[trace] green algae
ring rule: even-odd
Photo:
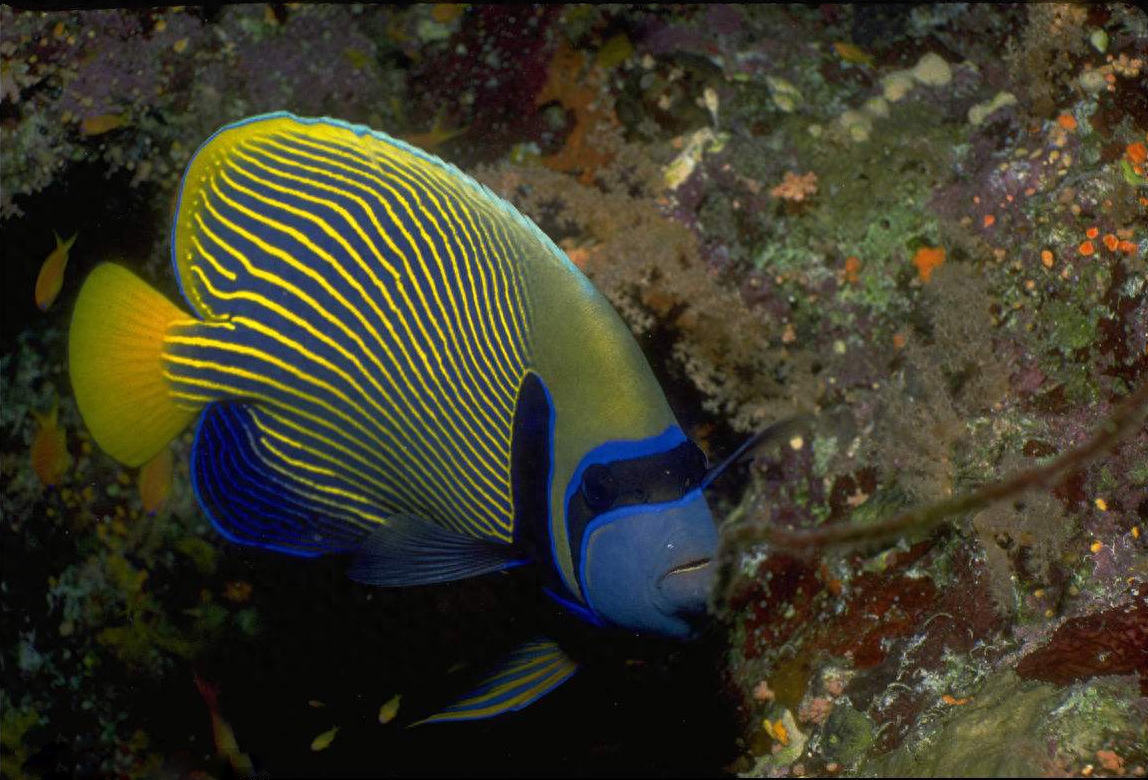
[[[1057,346],[1064,350],[1075,350],[1088,347],[1096,341],[1098,334],[1098,326],[1095,316],[1080,310],[1076,305],[1060,301],[1049,301],[1044,308],[1044,317],[1051,325],[1051,334]]]
[[[1091,760],[1097,750],[1115,744],[1131,747],[1139,745],[1142,751],[1148,748],[1148,722],[1144,722],[1142,706],[1129,694],[1137,689],[1136,682],[1121,677],[1103,677],[1069,687],[1059,704],[1050,711],[1041,732],[1055,740],[1059,751],[1081,761]]]
[[[180,552],[189,557],[200,572],[206,574],[212,573],[215,569],[219,552],[216,547],[198,536],[188,535],[179,539],[175,546]]]
[[[948,179],[966,130],[960,125],[939,123],[927,106],[895,106],[893,119],[877,121],[871,141],[846,145],[811,137],[807,132],[792,132],[798,155],[818,177],[818,197],[809,210],[783,219],[783,228],[773,241],[755,251],[755,265],[783,278],[799,279],[805,288],[812,288],[837,275],[838,257],[857,256],[861,266],[854,282],[840,286],[836,295],[842,305],[806,307],[798,311],[799,326],[817,333],[825,324],[841,328],[853,328],[861,311],[876,319],[873,326],[886,335],[901,324],[911,307],[911,297],[906,295],[902,284],[916,274],[909,260],[919,246],[942,244],[943,230],[928,206],[934,189]]]
[[[862,767],[862,773],[875,776],[1021,776],[1041,773],[1031,736],[1058,700],[1058,690],[1050,684],[1022,682],[1009,672],[970,703],[953,709],[952,714],[936,732],[907,741],[902,747]]]
[[[860,767],[860,773],[871,776],[913,776],[1004,777],[1044,775],[1093,758],[1095,751],[1112,746],[1113,741],[1142,744],[1148,729],[1137,717],[1137,708],[1132,699],[1135,689],[1119,678],[1103,678],[1063,688],[1047,683],[1020,680],[1010,669],[987,678],[967,704],[951,707],[951,712],[933,729],[915,736],[899,748]],[[1056,753],[1050,756],[1050,745]]]
[[[814,459],[814,473],[818,476],[823,478],[829,475],[831,465],[840,453],[840,446],[836,436],[814,436],[812,444]]]
[[[24,765],[30,755],[25,739],[29,732],[41,725],[42,719],[40,714],[35,708],[28,706],[15,706],[5,694],[3,704],[3,713],[0,717],[0,745],[4,749],[0,756],[0,771],[6,778],[20,778],[32,776],[25,772]]]
[[[847,766],[852,766],[861,760],[872,747],[877,729],[871,719],[863,713],[847,705],[839,705],[834,707],[827,721],[821,736],[821,750],[826,759]]]

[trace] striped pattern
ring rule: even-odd
[[[470,695],[420,723],[432,723],[486,718],[521,709],[536,701],[570,678],[577,669],[577,665],[552,640],[540,639],[525,644],[514,651],[491,677]]]
[[[256,407],[240,404],[212,403],[202,416],[192,456],[191,475],[202,506],[217,527],[232,541],[303,555],[355,550],[373,524],[383,519],[364,495],[346,490],[339,480],[302,468],[292,470],[288,464],[301,462],[290,457],[281,441],[264,433],[268,428],[266,414]]]
[[[205,321],[175,325],[165,339],[165,374],[178,401],[191,407],[218,401],[242,402],[242,409],[214,405],[201,423],[199,491],[224,532],[239,540],[305,554],[343,547],[395,512],[411,513],[473,537],[512,541],[511,438],[516,396],[531,357],[529,310],[520,259],[542,247],[536,235],[501,201],[451,167],[364,128],[272,116],[226,128],[203,146],[186,175],[176,222],[174,255],[184,294]],[[250,487],[262,478],[279,503],[249,497]]]

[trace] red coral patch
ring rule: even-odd
[[[1071,619],[1060,626],[1046,645],[1026,656],[1017,666],[1017,672],[1022,678],[1042,680],[1062,685],[1099,675],[1139,673],[1141,694],[1148,695],[1148,599],[1141,599],[1103,612]]]

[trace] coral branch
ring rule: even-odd
[[[988,484],[971,493],[902,512],[875,524],[858,525],[843,523],[823,527],[800,529],[768,526],[752,518],[740,521],[733,517],[721,530],[722,545],[717,586],[714,591],[722,604],[727,601],[737,551],[753,545],[764,544],[791,555],[810,555],[822,548],[887,542],[912,532],[922,532],[971,512],[1035,489],[1050,487],[1069,472],[1083,467],[1115,445],[1122,437],[1138,429],[1148,415],[1148,381],[1122,400],[1089,441],[1044,465],[1020,471],[1006,479]]]

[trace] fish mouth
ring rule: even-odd
[[[709,557],[704,557],[695,559],[675,567],[666,572],[661,579],[664,580],[674,575],[686,574],[702,570],[711,563],[713,559]]]
[[[710,591],[714,577],[713,559],[708,556],[694,558],[671,569],[661,576],[657,584],[657,603],[660,611],[681,623],[680,636],[693,635],[706,614]]]

